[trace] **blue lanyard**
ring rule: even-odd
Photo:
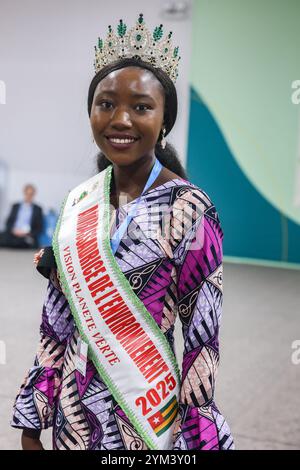
[[[111,245],[113,253],[115,254],[119,246],[121,240],[128,226],[135,214],[139,203],[141,198],[144,193],[153,183],[156,179],[162,169],[162,165],[156,157],[155,162],[144,188],[141,194],[130,209],[126,217],[120,225],[113,236],[111,240]]]

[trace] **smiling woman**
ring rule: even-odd
[[[165,142],[165,137],[171,130],[176,120],[177,110],[177,97],[176,90],[172,81],[161,69],[157,69],[149,64],[135,58],[125,58],[117,61],[105,67],[98,72],[91,83],[88,96],[88,111],[95,141],[102,151],[98,160],[98,168],[100,172],[112,163],[114,164],[114,174],[111,203],[117,208],[117,200],[122,192],[126,194],[128,199],[134,199],[140,193],[145,181],[145,177],[154,163],[156,156],[164,167],[155,183],[156,186],[175,177],[187,178],[174,149]]]
[[[155,157],[154,149],[163,125],[164,109],[164,92],[160,83],[151,72],[140,67],[124,66],[121,61],[121,69],[112,71],[98,83],[93,100],[90,118],[95,140],[98,145],[108,157],[111,162],[121,166],[135,163],[143,155],[147,155],[150,162]]]
[[[171,33],[163,40],[162,25],[157,26],[151,36],[141,14],[136,25],[127,33],[127,26],[120,20],[116,36],[110,26],[106,43],[100,39],[96,49],[95,74],[88,91],[88,112],[95,141],[99,148],[98,173],[69,192],[63,204],[52,245],[36,256],[37,268],[49,281],[43,311],[40,342],[34,365],[29,371],[15,401],[12,426],[23,429],[22,442],[24,449],[41,449],[40,431],[53,425],[53,448],[95,450],[120,449],[196,450],[233,449],[234,445],[229,427],[214,402],[215,379],[219,358],[218,335],[222,311],[222,246],[223,234],[216,208],[206,193],[188,181],[174,148],[164,140],[174,126],[177,114],[177,96],[174,84],[177,77],[178,48],[171,48]],[[173,332],[177,314],[183,324],[184,352],[181,375],[176,358]]]
[[[128,152],[111,154],[112,150],[130,150],[130,161],[142,161],[139,157],[144,154],[148,154],[148,161],[153,163],[154,154],[165,168],[161,175],[160,181],[171,179],[176,176],[186,179],[187,177],[175,150],[170,143],[166,142],[165,138],[172,129],[175,123],[177,115],[177,93],[173,82],[163,70],[154,66],[135,57],[126,57],[115,61],[99,70],[90,84],[88,96],[88,111],[95,140],[102,151],[98,157],[98,170],[102,171],[113,162],[113,158],[117,158],[120,166],[129,163],[127,159]],[[125,137],[135,139],[133,143],[120,143],[112,138],[124,140]],[[126,174],[124,179],[128,190],[128,184],[133,173],[130,168],[131,175]],[[109,123],[110,127],[105,130],[105,126]],[[113,121],[109,122],[113,115]]]

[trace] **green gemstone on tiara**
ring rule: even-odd
[[[162,25],[159,25],[161,26],[155,28],[153,33],[153,37],[155,41],[159,41],[161,38],[163,34]]]
[[[138,22],[141,24],[143,23],[143,16],[142,12],[139,16]]]
[[[123,23],[122,19],[121,19],[117,28],[118,33],[119,37],[123,38],[124,37],[126,33],[127,27],[125,23]]]
[[[139,33],[136,37],[136,40],[139,41],[143,38],[142,37]]]

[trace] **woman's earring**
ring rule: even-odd
[[[165,136],[166,131],[165,126],[162,131],[162,135],[161,144],[162,149],[165,149],[166,145],[166,141]]]

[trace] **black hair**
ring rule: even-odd
[[[164,123],[166,130],[166,135],[170,132],[174,125],[176,120],[178,107],[177,94],[174,84],[170,78],[161,68],[157,68],[147,62],[142,61],[139,57],[134,57],[130,58],[122,58],[117,60],[102,68],[93,78],[90,84],[88,92],[88,113],[90,117],[95,90],[98,84],[103,78],[113,71],[129,66],[138,66],[150,70],[160,82],[164,90],[165,97]],[[171,144],[167,142],[165,148],[163,149],[160,142],[162,137],[161,132],[158,141],[155,146],[155,154],[161,164],[182,178],[187,179],[186,173],[178,157],[176,150]],[[97,155],[97,167],[98,173],[111,164],[111,163],[101,151]]]

